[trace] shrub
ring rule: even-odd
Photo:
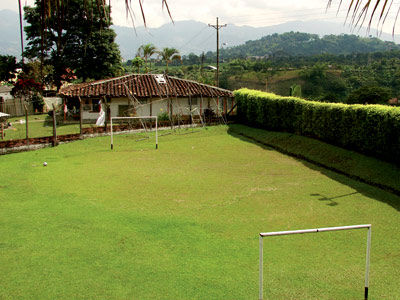
[[[400,165],[400,108],[378,105],[351,105],[335,103],[320,103],[293,97],[285,97],[263,92],[244,89],[235,91],[235,98],[237,102],[239,122],[252,126],[271,130],[289,132],[318,139],[338,146],[377,157]]]
[[[43,98],[40,94],[36,93],[34,93],[31,97],[31,99],[30,100],[33,106],[34,110],[37,110],[39,112],[43,112],[43,107],[45,103],[44,102]]]
[[[168,121],[169,119],[169,114],[166,112],[160,112],[162,113],[158,114],[158,121]]]

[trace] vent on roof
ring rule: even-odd
[[[165,78],[164,75],[160,74],[162,75],[154,75],[154,76],[156,80],[159,84],[165,84],[167,83]]]

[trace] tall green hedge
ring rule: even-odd
[[[321,103],[293,97],[286,97],[268,93],[246,89],[241,89],[234,92],[238,107],[238,119],[240,123],[275,131],[284,131],[315,138],[338,146],[370,155],[400,165],[400,108],[377,105],[352,105],[332,103]]]

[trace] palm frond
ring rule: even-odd
[[[367,30],[369,31],[371,27],[375,25],[378,31],[382,32],[382,28],[386,21],[389,13],[393,8],[394,0],[348,0],[348,5],[345,23],[350,19],[349,24],[354,28],[361,28],[367,21]],[[400,7],[397,12],[396,18],[393,25],[393,30],[392,34],[394,35],[397,19],[400,12]],[[327,10],[331,7],[334,0],[328,0],[327,5]],[[340,8],[344,5],[344,1],[340,0],[339,3],[337,13],[338,13]]]
[[[44,20],[47,20],[53,13],[58,11],[61,5],[68,5],[68,0],[38,0],[42,8],[42,15]],[[111,6],[112,2],[111,0],[103,0],[94,0],[98,10],[101,11],[104,18],[107,22],[110,22],[110,11],[107,11],[107,6]],[[126,13],[126,17],[131,19],[134,25],[134,12],[132,6],[132,0],[112,0],[115,1],[124,1],[125,5]],[[135,0],[139,5],[140,12],[144,25],[147,26],[145,10],[144,9],[144,0]],[[88,0],[84,0],[85,5],[85,9],[87,9],[87,14],[90,15],[90,10],[93,9],[93,2]],[[162,8],[166,8],[169,16],[173,23],[171,12],[168,5],[167,0],[162,0]]]

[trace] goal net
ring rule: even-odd
[[[150,132],[155,131],[155,148],[158,149],[158,120],[157,116],[143,116],[139,117],[111,117],[111,151],[114,147],[114,136],[116,135],[129,133],[132,138],[136,141],[138,141],[150,139]]]
[[[368,298],[369,276],[370,255],[371,241],[371,224],[366,224],[364,225],[358,225],[344,226],[323,228],[319,228],[300,230],[284,231],[261,233],[259,235],[259,299],[262,300],[263,298],[263,238],[277,236],[298,234],[315,233],[333,231],[351,230],[358,229],[368,229],[367,239],[366,256],[365,284],[364,295],[364,299],[367,300]]]

